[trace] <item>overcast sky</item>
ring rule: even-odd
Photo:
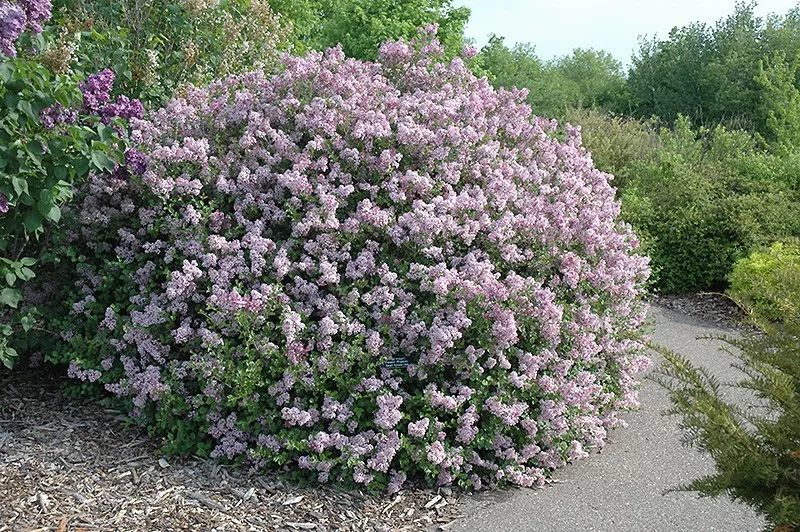
[[[682,26],[695,21],[712,23],[733,11],[735,0],[476,0],[454,0],[454,4],[468,6],[472,12],[466,34],[480,46],[486,43],[491,33],[506,37],[506,43],[529,42],[535,45],[538,56],[547,59],[568,53],[577,47],[604,49],[624,63],[628,65],[632,52],[637,49],[638,37],[643,34],[664,36],[673,26]],[[761,15],[774,12],[783,14],[797,4],[797,0],[761,0],[756,11]]]

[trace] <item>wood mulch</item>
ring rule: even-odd
[[[704,293],[667,295],[663,294],[656,295],[651,299],[654,303],[675,311],[702,319],[715,325],[720,328],[738,331],[756,331],[755,327],[748,321],[748,317],[742,308],[728,296],[722,293],[714,292],[702,292]]]
[[[93,401],[67,398],[62,393],[64,378],[48,369],[0,371],[0,531],[149,531],[328,530],[357,531],[446,529],[459,515],[458,495],[448,490],[408,489],[390,497],[325,486],[302,486],[288,483],[275,476],[257,474],[198,458],[179,461],[165,458],[144,432],[126,423],[124,414],[104,408]]]

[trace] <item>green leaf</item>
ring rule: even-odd
[[[13,69],[11,65],[4,63],[0,63],[0,80],[4,83],[8,82],[12,79],[13,73]]]
[[[61,215],[61,209],[57,205],[53,205],[46,214],[46,218],[56,223],[60,221]]]
[[[113,128],[107,126],[101,122],[97,127],[98,134],[102,142],[109,142],[113,140],[115,136],[115,132]]]
[[[83,176],[88,173],[89,165],[89,161],[84,158],[80,158],[75,161],[73,165],[75,171],[78,176]]]
[[[9,286],[13,287],[16,281],[16,275],[10,272],[9,272],[5,274],[5,278],[6,282]]]
[[[13,308],[17,308],[19,302],[22,298],[21,292],[19,290],[11,288],[4,288],[0,293],[0,304],[8,306]]]
[[[58,166],[53,169],[53,175],[56,179],[63,180],[65,179],[67,175],[67,169],[61,166]]]
[[[28,116],[32,120],[37,120],[37,116],[34,112],[30,102],[23,100],[24,101],[19,101],[17,105],[17,109],[18,109]]]
[[[24,332],[28,332],[35,326],[36,322],[35,318],[28,316],[24,316],[20,319],[20,323],[22,327]]]
[[[18,355],[16,351],[12,348],[8,347],[0,348],[0,358],[2,358],[3,363],[7,369],[13,369],[14,361]]]
[[[11,179],[14,190],[18,197],[24,194],[28,194],[29,192],[27,181],[25,178],[15,175]]]
[[[12,109],[16,109],[19,102],[19,98],[16,94],[12,93],[7,93],[4,98],[4,102],[7,108]]]
[[[23,224],[29,232],[34,233],[38,231],[42,228],[42,217],[37,211],[31,211],[26,214],[23,220]]]
[[[29,257],[24,257],[20,259],[19,260],[20,263],[26,266],[31,266],[35,264],[36,264],[36,259]]]
[[[31,140],[27,145],[28,150],[33,154],[40,156],[44,153],[44,148],[40,142],[36,140]]]
[[[24,281],[28,281],[33,278],[35,277],[35,273],[29,268],[25,267],[23,267],[18,271],[17,276]]]
[[[91,156],[92,162],[98,169],[109,171],[113,171],[115,165],[114,161],[110,158],[104,153],[99,151],[93,151]]]

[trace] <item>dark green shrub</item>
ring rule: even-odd
[[[62,208],[91,169],[113,171],[125,158],[124,118],[140,115],[143,109],[138,101],[126,98],[110,99],[114,76],[110,71],[101,72],[82,83],[78,75],[52,72],[41,60],[39,53],[47,41],[40,35],[24,35],[20,43],[20,57],[9,57],[0,52],[0,364],[10,367],[18,356],[19,348],[27,346],[37,322],[39,308],[25,299],[24,286],[35,277],[43,262],[51,261],[58,252],[52,243],[57,237],[52,228],[61,220]]]
[[[754,247],[783,238],[800,235],[800,200],[797,189],[786,183],[781,177],[770,174],[770,166],[764,166],[762,175],[752,176],[742,172],[745,158],[767,160],[767,156],[758,150],[754,139],[741,132],[731,132],[721,127],[710,130],[693,130],[686,118],[678,119],[673,130],[661,129],[656,150],[638,159],[632,158],[624,168],[625,188],[622,193],[624,217],[637,229],[653,262],[657,287],[667,292],[682,292],[723,288],[734,263],[748,254]]]

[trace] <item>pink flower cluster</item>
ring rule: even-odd
[[[504,482],[526,485],[541,483],[550,470],[602,446],[621,409],[636,404],[636,375],[646,364],[637,334],[645,312],[640,296],[649,271],[631,229],[619,221],[619,206],[606,174],[597,170],[581,144],[579,130],[532,116],[523,91],[496,90],[470,73],[460,58],[444,63],[434,35],[427,31],[415,42],[386,43],[377,63],[346,59],[340,49],[285,59],[285,69],[274,77],[253,73],[190,90],[145,121],[133,120],[132,139],[143,161],[141,176],[93,175],[76,213],[75,243],[85,249],[73,306],[76,315],[67,337],[74,347],[71,375],[100,382],[130,402],[144,424],[160,418],[162,430],[195,431],[194,443],[211,442],[214,456],[241,457],[262,468],[293,464],[320,479],[378,485],[396,492],[409,477],[475,488]]]

